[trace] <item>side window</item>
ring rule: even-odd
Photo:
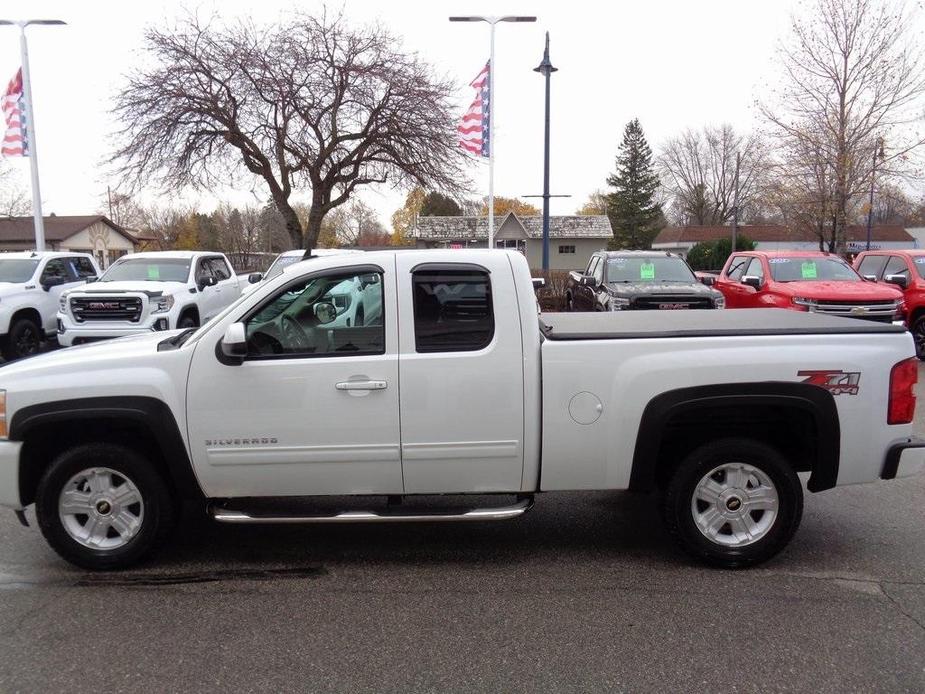
[[[40,283],[44,284],[53,279],[59,279],[63,282],[69,282],[71,279],[63,258],[56,258],[48,261],[40,277]]]
[[[603,274],[605,262],[603,259],[599,258],[597,263],[592,271],[592,275],[597,286],[602,282],[603,278]]]
[[[484,348],[491,342],[494,332],[491,286],[489,272],[478,269],[465,269],[423,268],[412,273],[416,352],[474,351]]]
[[[197,261],[196,267],[195,280],[197,283],[201,282],[205,278],[213,276],[211,270],[209,259],[202,258]]]
[[[756,257],[751,259],[751,261],[748,265],[747,270],[741,274],[758,277],[763,283],[764,279],[764,271],[761,259]]]
[[[748,256],[734,256],[731,262],[730,262],[728,270],[726,274],[728,279],[735,281],[739,281],[741,277],[744,273],[744,269],[750,259]]]
[[[67,259],[73,274],[77,279],[81,280],[97,276],[92,263],[87,257],[75,256]]]
[[[592,275],[595,267],[600,260],[599,256],[592,256],[586,269],[584,275]]]
[[[231,277],[231,273],[226,264],[224,259],[219,257],[209,258],[209,262],[213,276],[220,281],[229,279]]]
[[[348,356],[383,354],[385,346],[381,273],[358,271],[304,278],[289,286],[260,307],[245,320],[249,356],[254,358]]]
[[[905,259],[899,256],[891,256],[885,267],[883,274],[884,277],[888,275],[902,275],[909,278],[910,274]]]
[[[877,255],[868,255],[863,258],[859,266],[859,273],[863,276],[875,276],[879,281],[888,258],[887,256]]]

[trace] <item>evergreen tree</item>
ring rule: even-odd
[[[661,206],[654,198],[660,181],[653,169],[652,153],[637,118],[626,125],[616,161],[616,172],[607,178],[607,183],[615,190],[607,195],[607,213],[614,231],[614,239],[610,245],[614,248],[637,249],[649,249],[653,240],[664,224]]]

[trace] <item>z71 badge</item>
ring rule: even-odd
[[[857,395],[859,390],[860,372],[846,372],[842,370],[800,370],[797,375],[807,377],[801,382],[819,386],[829,391],[834,395]]]

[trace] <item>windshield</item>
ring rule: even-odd
[[[780,282],[801,281],[828,281],[832,280],[845,281],[862,281],[861,277],[843,260],[833,257],[796,257],[769,258],[768,261],[773,279]]]
[[[619,257],[609,259],[607,263],[607,281],[611,283],[630,282],[674,282],[693,283],[697,281],[689,267],[683,260],[677,257],[663,256],[641,257]]]
[[[100,278],[99,282],[118,281],[139,281],[186,282],[189,275],[190,265],[190,259],[152,259],[136,258],[138,259],[121,260],[112,265]]]
[[[265,274],[265,279],[269,279],[283,273],[284,268],[302,260],[302,255],[293,255],[289,256],[283,255],[279,255],[276,259],[270,266]]]
[[[31,278],[39,261],[34,259],[2,259],[0,262],[0,282],[19,283],[25,282]]]

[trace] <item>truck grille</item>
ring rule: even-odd
[[[678,296],[642,296],[632,300],[629,308],[635,310],[676,310],[699,309],[710,309],[714,308],[713,301],[708,297]]]
[[[887,323],[891,323],[896,318],[897,304],[894,300],[884,300],[868,301],[861,303],[850,303],[834,300],[819,300],[812,305],[811,310],[817,313],[828,315],[834,315],[857,318]]]
[[[142,300],[137,297],[95,297],[93,298],[70,298],[70,307],[76,322],[95,321],[110,321],[139,322],[142,311]]]

